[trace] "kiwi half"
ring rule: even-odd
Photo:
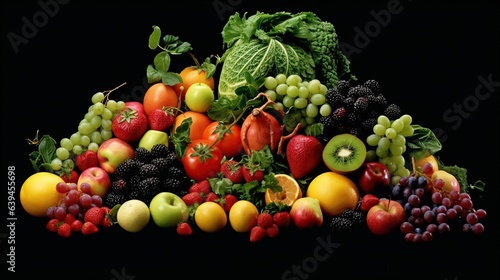
[[[366,147],[363,141],[353,134],[346,133],[336,135],[327,142],[323,150],[322,157],[325,164],[330,170],[339,173],[344,174],[352,172],[361,167],[365,160],[367,153]]]

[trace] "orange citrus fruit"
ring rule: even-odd
[[[160,82],[154,84],[149,87],[144,95],[143,100],[143,105],[146,115],[148,115],[155,109],[160,109],[164,107],[177,107],[178,101],[178,97],[172,86],[166,85]]]
[[[191,140],[202,139],[205,128],[213,122],[213,120],[209,118],[207,114],[199,112],[193,111],[187,111],[176,116],[173,128],[174,132],[182,123],[182,121],[188,118],[191,118],[192,123],[191,123],[189,136]]]
[[[319,200],[323,214],[330,216],[339,216],[344,210],[349,209],[354,210],[359,202],[360,196],[359,191],[355,183],[351,179],[344,175],[331,171],[318,174],[310,183],[306,192],[306,196],[315,198]]]
[[[222,206],[215,202],[211,201],[207,201],[199,205],[196,209],[194,216],[195,222],[198,227],[203,231],[209,233],[217,232],[225,227],[227,223],[227,215]]]
[[[245,200],[239,200],[230,208],[229,215],[229,221],[232,228],[237,232],[249,232],[257,223],[257,219],[259,214],[259,210],[257,208],[252,202]]]
[[[25,180],[20,189],[20,202],[24,210],[30,215],[37,217],[46,217],[47,209],[52,206],[56,206],[63,197],[63,195],[58,193],[56,189],[57,183],[65,181],[59,176],[50,172],[38,172],[33,174]]]
[[[177,95],[181,94],[181,86],[183,87],[181,100],[184,100],[186,92],[191,85],[197,83],[206,83],[213,91],[215,87],[215,80],[213,76],[207,78],[205,71],[195,66],[188,66],[182,70],[179,74],[182,78],[182,82],[174,85],[173,87]]]
[[[275,176],[278,181],[279,186],[281,186],[282,190],[278,192],[273,192],[271,189],[267,188],[265,192],[265,203],[268,204],[272,202],[277,204],[280,202],[286,205],[291,206],[297,199],[302,197],[302,191],[300,186],[296,180],[292,177],[286,174],[275,174]]]

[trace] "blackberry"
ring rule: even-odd
[[[122,179],[118,179],[113,181],[110,190],[110,192],[116,194],[124,194],[128,187],[128,182]]]
[[[149,163],[145,164],[143,164],[140,168],[139,175],[142,177],[140,178],[156,177],[160,175],[159,170],[157,166],[153,164]]]
[[[370,80],[365,81],[363,85],[370,89],[373,93],[378,94],[381,92],[381,87],[379,83],[375,80],[372,79]]]
[[[123,194],[119,194],[110,192],[110,193],[107,194],[104,202],[108,207],[112,208],[116,205],[119,204],[123,204],[127,199],[127,197]]]
[[[143,163],[150,163],[151,157],[151,152],[145,148],[143,147],[137,147],[135,150],[135,159]]]
[[[344,209],[340,215],[341,218],[352,219],[355,211],[351,209],[345,209],[345,211]]]
[[[360,113],[364,113],[367,109],[369,104],[368,103],[368,98],[363,96],[362,97],[358,97],[354,103],[353,107],[354,111]]]
[[[183,177],[185,175],[183,171],[178,167],[174,166],[170,166],[168,169],[167,173],[167,177],[170,178],[179,179]]]
[[[362,131],[359,127],[355,126],[350,126],[352,127],[349,127],[348,133],[356,136],[361,139],[362,138],[361,133],[362,135]]]
[[[128,189],[132,189],[137,188],[137,187],[139,183],[142,179],[140,175],[138,174],[134,175],[133,175],[128,182]]]
[[[168,179],[163,180],[162,185],[161,187],[163,191],[166,191],[174,193],[178,195],[180,195],[182,191],[186,189],[182,184],[182,182],[178,179],[170,178],[166,178]]]
[[[124,161],[118,165],[114,173],[115,178],[118,179],[122,179],[126,180],[130,179],[131,176],[138,173],[139,169],[139,165],[135,159],[131,158],[129,158]]]
[[[182,166],[180,159],[179,159],[175,153],[171,151],[165,158],[167,160],[169,165],[178,167]]]
[[[333,91],[325,93],[325,98],[327,103],[331,106],[335,108],[341,106],[345,97],[345,96],[341,94],[337,91],[333,90]]]
[[[156,144],[151,147],[151,152],[150,150],[151,156],[151,160],[154,159],[159,158],[163,158],[170,154],[170,151],[166,145],[162,144]]]
[[[150,178],[143,179],[139,184],[139,193],[141,198],[145,200],[149,200],[153,198],[156,194],[160,192],[161,186],[162,181],[157,177],[148,177]]]
[[[347,94],[347,96],[356,99],[359,97],[366,97],[370,95],[373,95],[373,92],[368,88],[364,86],[358,85],[354,87],[352,87],[350,88]]]
[[[402,114],[400,107],[396,104],[392,103],[393,104],[388,105],[386,109],[385,109],[383,113],[391,120],[395,120],[399,118]]]
[[[388,103],[387,100],[384,95],[380,94],[378,95],[377,95],[374,101],[375,101],[375,105],[374,103],[376,110],[383,112],[382,111],[387,107]]]
[[[337,91],[342,94],[347,94],[347,93],[350,88],[350,82],[347,80],[339,80],[339,82],[337,84]]]
[[[158,171],[158,176],[161,178],[165,178],[167,175],[168,169],[171,165],[168,159],[164,157],[159,157],[161,158],[155,158],[151,160],[151,164],[155,165],[157,167]]]
[[[138,199],[139,200],[144,201],[143,197],[141,195],[141,191],[140,193],[139,189],[133,189],[128,195],[128,200],[134,199]]]
[[[354,223],[354,224],[359,225],[364,225],[366,220],[366,213],[362,211],[354,211],[352,215],[352,219]]]
[[[347,114],[347,110],[343,107],[338,107],[332,112],[331,117],[332,117],[334,121],[342,121]]]
[[[346,110],[350,111],[353,107],[354,106],[354,102],[356,101],[355,99],[351,97],[346,97],[348,98],[344,98],[343,102],[343,106],[347,109]]]
[[[340,217],[333,217],[330,222],[330,230],[333,232],[339,232],[348,231],[352,229],[353,227],[353,222],[349,219],[345,218],[338,216]]]
[[[353,112],[347,114],[347,123],[350,127],[355,126],[357,127],[360,123],[362,120],[360,114]]]

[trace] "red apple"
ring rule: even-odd
[[[361,191],[365,194],[370,194],[374,192],[377,188],[384,187],[388,187],[390,183],[391,176],[388,168],[383,164],[379,162],[367,162],[363,164],[363,168],[359,178],[358,185]]]
[[[323,222],[323,215],[321,209],[319,200],[315,198],[309,197],[301,197],[294,202],[291,207],[290,211],[290,215],[291,219],[295,225],[299,228],[305,228],[320,227]]]
[[[443,170],[438,170],[433,172],[431,179],[433,181],[439,178],[441,178],[445,183],[444,187],[441,189],[449,193],[450,191],[454,190],[460,193],[461,189],[458,181],[455,176]]]
[[[99,167],[100,167],[110,174],[113,174],[117,166],[121,163],[127,159],[134,157],[135,153],[134,148],[128,143],[118,138],[114,137],[100,143],[97,153],[99,163]]]
[[[111,186],[111,180],[109,175],[103,168],[97,167],[91,167],[84,170],[80,175],[77,183],[79,187],[83,182],[89,183],[90,187],[90,195],[98,195],[103,198],[107,193]]]
[[[125,103],[125,107],[128,108],[134,109],[137,113],[141,113],[145,115],[146,115],[145,110],[143,104],[143,103],[136,101],[128,101],[126,102]]]
[[[402,223],[406,220],[406,215],[405,211],[403,207],[399,202],[385,198],[381,198],[378,204],[371,207],[367,214],[366,221],[368,227],[371,232],[376,235],[386,235],[390,233],[399,228]]]

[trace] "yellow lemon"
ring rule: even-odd
[[[227,215],[222,206],[214,201],[208,201],[201,204],[197,207],[194,215],[195,223],[202,231],[210,233],[216,232],[222,229],[226,226],[227,222]]]
[[[20,202],[24,210],[30,215],[37,217],[45,217],[48,208],[52,206],[56,206],[63,197],[63,195],[58,193],[56,189],[57,183],[65,181],[59,176],[50,172],[37,172],[26,179],[20,189]]]
[[[257,223],[257,219],[259,214],[257,207],[251,202],[246,200],[238,200],[231,208],[229,212],[229,221],[233,229],[237,232],[247,232],[251,230]]]

